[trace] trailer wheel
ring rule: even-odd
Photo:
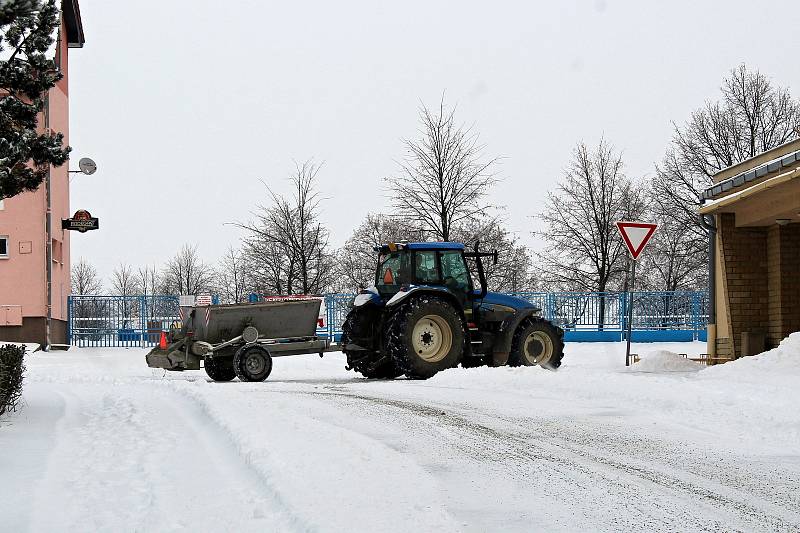
[[[547,369],[556,370],[562,363],[564,346],[562,329],[557,327],[548,321],[540,317],[531,317],[520,324],[513,337],[511,351],[508,362],[509,366],[532,366],[539,365]]]
[[[423,295],[399,306],[389,318],[387,326],[388,334],[387,351],[392,357],[395,363],[410,379],[428,379],[441,370],[457,366],[462,358],[464,339],[464,329],[461,318],[451,304],[445,300],[434,296]]]
[[[216,357],[212,358],[206,357],[204,360],[204,368],[207,375],[214,381],[227,382],[233,380],[236,376],[233,365],[233,359],[230,357]]]
[[[236,352],[233,361],[233,367],[236,375],[241,381],[250,382],[260,382],[265,380],[271,372],[272,368],[272,360],[268,351],[264,348],[258,345],[245,345]]]

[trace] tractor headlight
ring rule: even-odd
[[[515,313],[516,309],[515,308],[499,304],[493,304],[493,310],[498,312]]]

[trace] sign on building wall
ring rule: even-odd
[[[62,229],[78,231],[82,233],[91,230],[95,230],[99,229],[99,219],[92,217],[88,211],[84,210],[77,210],[72,218],[62,219]]]

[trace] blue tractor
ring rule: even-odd
[[[391,379],[403,375],[416,379],[427,379],[442,370],[458,366],[540,366],[550,369],[559,368],[563,357],[563,330],[541,317],[539,309],[527,301],[507,295],[488,292],[482,259],[488,257],[497,262],[497,252],[479,252],[477,243],[473,251],[465,251],[464,244],[449,242],[424,242],[420,243],[392,243],[376,248],[379,258],[374,287],[362,291],[356,297],[344,324],[341,344],[349,368],[369,378]],[[475,265],[479,288],[475,288],[467,261]]]

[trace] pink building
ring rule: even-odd
[[[67,297],[70,292],[70,232],[61,229],[61,219],[70,218],[68,163],[59,168],[51,168],[49,181],[51,213],[50,217],[51,239],[47,239],[48,201],[46,182],[38,190],[0,201],[0,340],[47,343],[49,322],[49,343],[65,343],[67,330]],[[44,111],[40,118],[40,127],[64,133],[65,142],[69,143],[69,117],[68,94],[69,70],[69,48],[81,48],[85,42],[77,0],[62,0],[62,18],[57,41],[56,61],[65,77],[49,92]],[[50,283],[48,283],[48,266],[50,266]]]

